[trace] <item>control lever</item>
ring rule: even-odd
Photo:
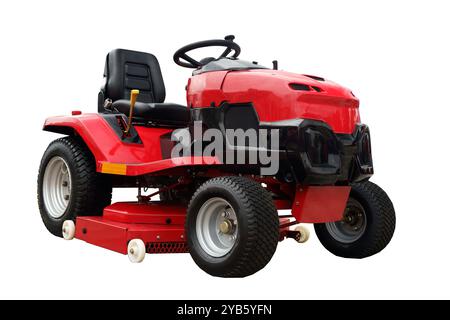
[[[130,100],[130,109],[127,126],[125,132],[124,130],[124,135],[127,135],[129,132],[131,128],[133,114],[134,112],[134,108],[136,101],[137,97],[139,94],[139,90],[135,89],[133,89],[132,91],[131,89]]]

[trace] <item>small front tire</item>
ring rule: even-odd
[[[396,221],[395,212],[392,202],[384,191],[377,185],[369,181],[353,184],[344,217],[341,221],[317,224],[315,224],[315,231],[322,245],[329,251],[337,256],[348,258],[363,258],[371,256],[383,250],[389,243],[394,233]]]

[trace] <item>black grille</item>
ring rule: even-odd
[[[294,90],[305,91],[311,91],[311,88],[308,86],[304,84],[295,83],[291,83],[290,85],[289,83],[290,88]]]

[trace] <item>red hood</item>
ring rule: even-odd
[[[358,101],[358,99],[352,94],[351,90],[332,81],[320,77],[308,75],[298,74],[281,70],[261,69],[251,69],[253,70],[239,71],[236,72],[247,72],[260,75],[271,79],[271,81],[277,81],[274,79],[277,79],[284,82],[288,85],[292,83],[303,84],[312,87],[317,87],[321,89],[326,92],[328,96],[332,96],[344,98],[347,98]],[[359,103],[355,106],[358,107]]]
[[[213,104],[217,106],[224,101],[231,103],[246,103],[250,102],[254,105],[260,121],[268,122],[302,118],[307,119],[319,120],[327,123],[337,133],[352,133],[356,124],[360,122],[359,111],[359,101],[350,90],[331,81],[317,77],[297,74],[279,70],[261,69],[252,69],[250,70],[209,72],[194,76],[189,80],[187,96],[189,105],[193,107],[207,107]]]

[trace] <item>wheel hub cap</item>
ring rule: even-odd
[[[54,156],[48,163],[45,170],[43,181],[43,196],[44,204],[48,212],[51,217],[57,219],[64,215],[65,212],[70,201],[71,187],[71,178],[70,171],[67,164],[64,159],[58,156]]]
[[[330,222],[325,224],[327,230],[334,239],[342,243],[350,244],[356,241],[361,238],[364,233],[366,229],[367,223],[366,215],[365,211],[363,207],[357,200],[351,199],[348,204],[345,212],[344,217],[341,221],[334,222]]]
[[[196,221],[196,235],[202,249],[211,256],[216,257],[222,257],[232,250],[236,241],[238,233],[238,226],[236,213],[230,204],[225,199],[217,197],[208,199],[199,210]]]
[[[219,226],[219,230],[224,234],[230,234],[232,231],[232,223],[229,219],[222,221]]]

